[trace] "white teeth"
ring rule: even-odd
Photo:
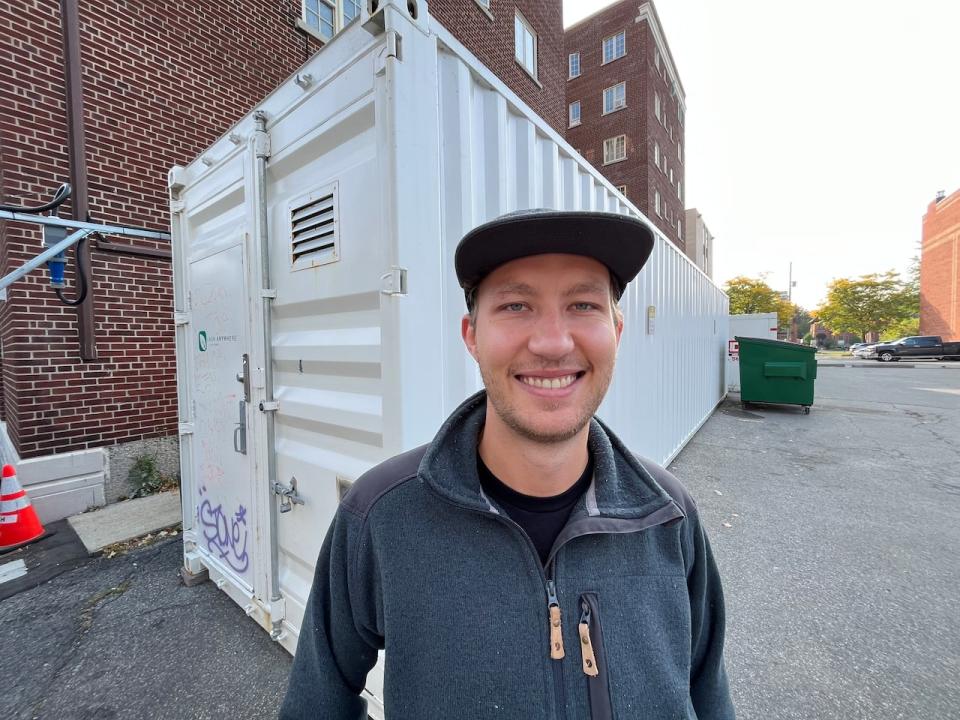
[[[549,389],[560,389],[568,386],[577,379],[575,374],[557,378],[542,378],[525,376],[521,376],[521,381],[529,385],[540,388]]]

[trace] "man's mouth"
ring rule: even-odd
[[[577,372],[557,377],[548,377],[528,375],[518,375],[517,378],[523,383],[530,386],[542,389],[562,389],[569,386],[585,373]]]

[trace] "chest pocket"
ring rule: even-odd
[[[579,594],[578,612],[580,621],[577,628],[580,648],[578,681],[586,684],[590,720],[685,719],[689,717],[690,613],[686,584],[684,577],[640,576],[605,580],[594,590],[586,590]]]

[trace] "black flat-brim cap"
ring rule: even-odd
[[[499,266],[516,259],[543,254],[574,254],[593,258],[608,267],[614,282],[617,300],[621,296],[628,283],[634,279],[647,261],[654,246],[654,235],[648,225],[639,218],[615,213],[591,211],[563,211],[543,209],[530,209],[508,213],[471,230],[460,240],[455,253],[455,267],[458,279],[469,303],[471,294],[488,274]]]

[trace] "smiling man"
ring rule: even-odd
[[[467,349],[478,364],[486,390],[466,400],[448,419],[430,444],[393,458],[360,477],[343,501],[322,548],[281,718],[366,719],[366,705],[359,695],[379,649],[385,649],[384,703],[389,720],[501,718],[513,720],[725,719],[734,717],[723,661],[724,611],[720,579],[694,503],[675,478],[653,462],[634,455],[594,415],[610,385],[624,322],[617,301],[651,254],[654,236],[643,221],[609,213],[531,210],[505,215],[467,233],[457,248],[455,266],[468,305],[461,332]]]

